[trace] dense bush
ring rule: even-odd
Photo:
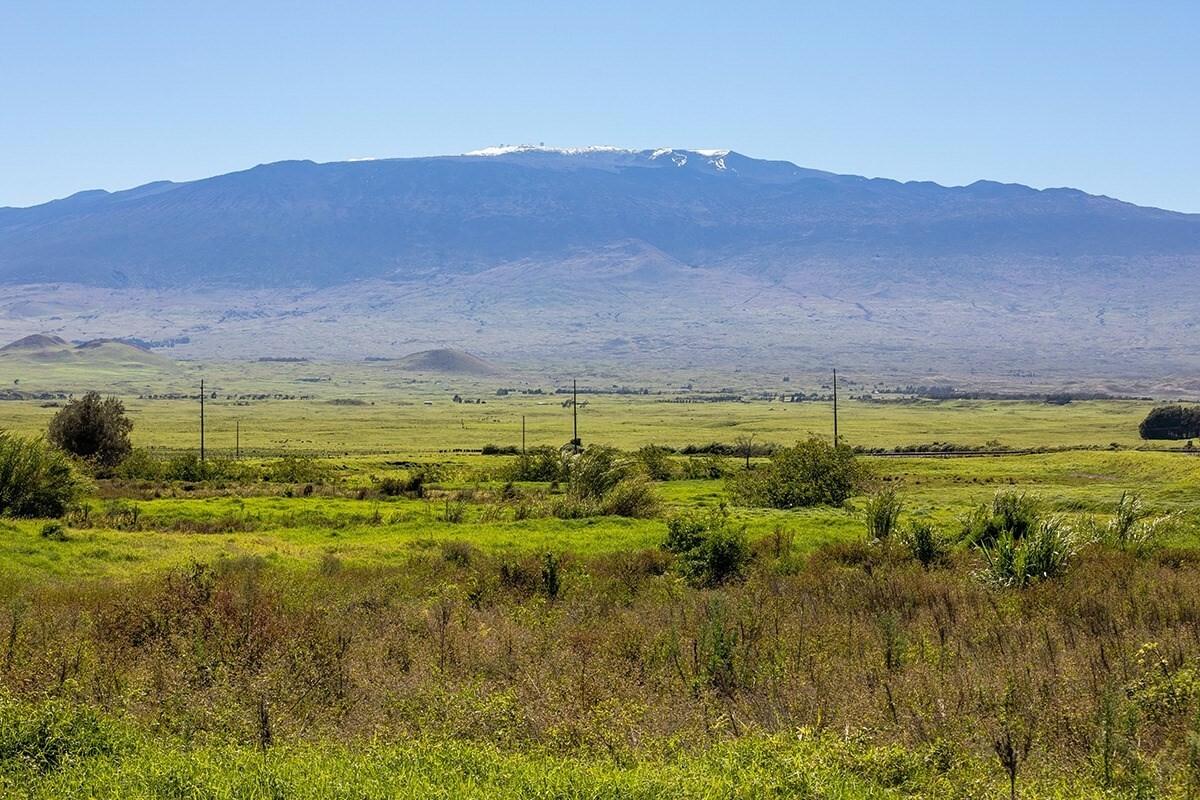
[[[276,483],[307,483],[316,484],[329,483],[332,473],[328,465],[322,463],[312,458],[299,456],[286,456],[265,466],[265,475],[266,479]]]
[[[1075,553],[1077,537],[1060,516],[1048,517],[1037,499],[1022,493],[998,492],[991,503],[980,507],[964,521],[963,541],[976,547],[985,558],[986,568],[981,575],[987,580],[1004,585],[1021,587],[1042,579],[1054,577],[1062,573]]]
[[[51,419],[48,434],[50,441],[70,453],[88,461],[101,468],[110,469],[116,466],[130,454],[132,447],[129,439],[132,423],[125,414],[124,407],[120,400],[114,397],[103,399],[95,392],[88,392],[83,398],[72,400]]]
[[[537,482],[553,482],[567,479],[564,456],[559,450],[548,446],[539,446],[528,449],[524,456],[519,457],[509,464],[503,475],[507,480]]]
[[[573,456],[567,462],[567,477],[570,495],[575,499],[583,501],[600,499],[621,481],[630,474],[632,465],[617,449],[608,446],[594,445]]]
[[[59,517],[78,498],[83,489],[83,482],[76,473],[69,459],[60,452],[47,446],[41,440],[21,438],[5,432],[0,432],[0,514],[21,517]]]
[[[1121,493],[1114,516],[1105,523],[1099,523],[1093,518],[1084,522],[1084,532],[1090,540],[1105,546],[1139,555],[1147,554],[1155,549],[1165,534],[1176,525],[1176,517],[1172,515],[1152,517],[1137,494]]]
[[[1142,439],[1170,439],[1174,440],[1200,438],[1200,406],[1188,406],[1173,404],[1152,409],[1139,426],[1139,433]]]
[[[839,505],[852,496],[866,477],[866,472],[850,447],[840,443],[836,445],[814,434],[792,447],[778,449],[771,455],[769,464],[737,473],[730,481],[730,493],[740,504],[785,509],[823,505]]]
[[[118,478],[126,480],[142,480],[155,481],[163,479],[166,469],[165,463],[145,450],[135,447],[116,469],[114,474]]]
[[[725,509],[717,509],[704,514],[684,514],[668,519],[668,534],[663,547],[676,555],[679,572],[694,586],[709,587],[718,586],[742,575],[753,555],[743,526],[737,527],[732,525]]]
[[[103,720],[94,710],[57,701],[49,701],[38,705],[26,706],[4,699],[0,704],[0,772],[8,770],[26,770],[35,774],[46,774],[83,759],[99,756],[111,756],[119,747],[120,741],[111,724]]]
[[[481,455],[519,455],[520,449],[514,445],[504,445],[504,446],[488,443],[483,446],[481,450]]]
[[[725,458],[716,454],[710,454],[699,456],[692,456],[682,463],[682,477],[691,480],[712,480],[725,478],[732,472]]]
[[[944,560],[948,553],[948,546],[933,526],[927,523],[913,521],[899,533],[901,543],[912,557],[927,568]]]
[[[397,496],[407,496],[417,498],[425,497],[429,486],[437,479],[436,471],[430,465],[413,469],[404,477],[386,477],[379,481],[378,488],[380,494],[390,497]]]
[[[632,518],[650,518],[657,515],[660,504],[659,498],[652,482],[641,476],[634,476],[620,481],[609,489],[603,497],[601,504],[601,510],[604,515]]]
[[[159,479],[184,482],[229,481],[243,483],[253,483],[264,479],[264,471],[262,467],[228,459],[210,458],[202,461],[196,453],[191,452],[178,455],[165,462],[160,462]],[[135,454],[129,461],[143,462],[143,467],[147,472],[139,477],[144,480],[153,480],[154,469],[149,459],[144,461]],[[117,475],[122,475],[129,464],[123,464]]]

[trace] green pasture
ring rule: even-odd
[[[958,553],[952,565],[927,573],[919,563],[851,565],[869,548],[815,549],[865,538],[864,494],[839,505],[789,511],[732,506],[726,479],[673,479],[654,483],[658,512],[646,519],[553,516],[566,487],[532,482],[505,486],[513,456],[482,455],[484,445],[562,446],[572,435],[572,412],[560,394],[497,393],[498,384],[391,376],[384,367],[341,367],[319,376],[320,365],[215,365],[206,369],[206,453],[214,459],[234,456],[234,425],[240,426],[243,459],[266,466],[284,455],[320,458],[315,484],[96,479],[82,505],[60,521],[0,519],[0,670],[6,662],[25,670],[0,688],[0,796],[49,797],[1007,797],[1007,788],[987,746],[948,739],[873,737],[871,727],[823,726],[820,717],[762,727],[743,722],[760,718],[739,696],[769,699],[778,664],[738,689],[723,688],[722,658],[734,673],[756,652],[758,604],[789,580],[793,585],[828,577],[838,585],[811,587],[810,600],[858,587],[873,604],[896,598],[896,607],[864,618],[856,609],[842,626],[800,635],[778,654],[808,675],[789,685],[789,703],[817,679],[838,648],[893,648],[913,656],[901,665],[875,657],[846,662],[889,664],[870,674],[824,682],[825,689],[868,678],[891,702],[892,683],[934,656],[932,629],[905,620],[903,598],[922,590],[927,604],[953,590],[995,611],[1007,606],[1003,588],[978,588],[979,553]],[[903,500],[900,525],[924,520],[950,539],[999,491],[1031,495],[1071,523],[1109,519],[1124,494],[1137,494],[1149,515],[1174,521],[1156,546],[1200,546],[1200,459],[1176,443],[1144,443],[1136,434],[1151,404],[1138,401],[1073,402],[1064,406],[1012,401],[843,402],[839,432],[852,445],[885,450],[937,442],[993,451],[976,457],[861,454],[874,488],[894,488]],[[345,718],[353,737],[290,727],[292,711],[280,692],[332,691],[330,706],[312,719],[341,720],[355,706],[336,696],[335,683],[306,683],[254,667],[210,688],[221,672],[186,673],[198,683],[154,716],[136,714],[181,665],[209,666],[273,581],[308,591],[324,586],[319,610],[279,607],[276,625],[312,626],[303,648],[288,635],[284,667],[356,671],[358,685],[382,709],[424,690],[444,692],[453,669],[432,655],[449,639],[457,655],[491,659],[491,630],[503,630],[513,657],[541,670],[510,674],[496,635],[495,659],[462,669],[460,689],[504,710],[517,690],[550,721],[542,744],[412,737],[367,715],[357,722]],[[582,395],[578,423],[584,444],[610,444],[629,454],[651,443],[681,449],[741,437],[789,445],[812,432],[831,433],[831,404],[748,399],[742,402],[671,402],[677,395]],[[670,736],[643,739],[640,723],[614,724],[607,689],[577,708],[544,687],[564,671],[547,660],[595,648],[597,656],[624,653],[630,641],[655,680],[680,682],[656,714],[676,713],[681,698],[700,707],[693,722],[664,725]],[[746,585],[688,588],[660,553],[670,517],[724,506],[759,554]],[[145,390],[116,386],[132,420],[134,445],[162,459],[196,451],[200,442],[197,399],[151,399],[174,390],[163,375]],[[1068,771],[1053,760],[1059,742],[1038,743],[1021,776],[1021,797],[1133,797],[1096,776],[1081,756]],[[192,615],[227,610],[182,647],[131,643],[146,631],[124,616],[129,591],[153,591],[159,599],[139,609],[183,636]],[[0,427],[21,435],[42,435],[62,400],[0,400]],[[545,569],[561,563],[567,588],[557,600],[521,595],[520,570],[549,585]],[[209,738],[179,739],[191,708],[233,714]],[[279,739],[268,746],[237,733],[270,700]],[[644,685],[624,661],[599,674],[638,698],[675,683]],[[383,496],[383,481],[429,468],[425,496]],[[204,603],[172,588],[190,575],[218,575],[221,591]],[[570,707],[579,729],[597,737],[542,750],[558,736],[556,709]],[[529,644],[560,617],[579,626],[541,651]],[[87,651],[77,630],[108,636],[130,650]],[[487,602],[474,609],[446,586],[488,585]],[[933,683],[907,709],[933,709],[944,691]],[[970,657],[947,659],[962,666],[962,687],[979,686]],[[1153,560],[1138,563],[1148,580],[1174,580]],[[89,605],[107,591],[118,599],[98,620]],[[1129,658],[1148,640],[1141,632],[1118,641]],[[693,625],[692,648],[672,644],[680,626]],[[746,467],[734,456],[716,459],[731,475]],[[305,399],[247,399],[247,394],[311,395]],[[1184,777],[1164,773],[1156,785],[1183,786]],[[369,594],[393,598],[394,605],[369,606]],[[672,456],[679,476],[693,456]],[[1007,624],[1015,636],[1026,617],[1016,614]],[[977,591],[994,591],[998,603],[984,604]],[[342,663],[333,644],[361,660]],[[381,677],[398,682],[371,695]],[[909,717],[891,708],[898,730]],[[887,721],[869,708],[859,719]],[[185,385],[201,371],[193,367],[179,380]],[[603,737],[629,729],[629,741]]]
[[[301,400],[209,400],[205,410],[207,453],[229,458],[235,454],[237,428],[243,454],[263,456],[306,454],[323,457],[390,455],[400,458],[426,457],[447,452],[480,449],[486,445],[520,446],[524,416],[527,446],[561,445],[572,439],[572,414],[561,395],[474,395],[487,404],[454,403],[452,390],[437,393],[408,389],[359,400],[364,405],[345,405],[336,398]],[[1145,443],[1138,437],[1137,426],[1154,404],[1136,401],[1089,401],[1060,406],[1024,401],[943,401],[877,402],[843,401],[839,409],[839,433],[850,445],[885,449],[938,442],[961,446],[1018,449],[1100,447],[1178,449],[1179,443]],[[753,436],[755,441],[789,444],[811,432],[832,434],[832,406],[824,402],[779,403],[760,400],[711,403],[676,403],[663,396],[600,395],[580,398],[579,433],[585,444],[600,443],[633,450],[651,443],[679,448]],[[164,454],[199,448],[200,422],[198,400],[150,400],[121,396],[134,425],[134,445]],[[0,401],[0,428],[26,435],[43,432],[57,407],[44,401]]]
[[[155,496],[89,500],[97,526],[68,530],[67,542],[48,541],[39,534],[43,521],[0,520],[0,571],[12,578],[119,578],[230,558],[255,557],[301,571],[318,569],[328,557],[363,566],[394,566],[447,542],[463,542],[483,552],[518,555],[550,551],[587,556],[658,547],[667,535],[665,519],[596,518],[572,520],[545,517],[516,520],[511,508],[486,499],[498,484],[492,479],[504,457],[475,457],[460,464],[432,499],[356,498],[356,486],[370,486],[371,475],[401,472],[368,459],[363,463],[349,462],[345,482],[330,493],[288,497],[291,487],[254,486],[192,492],[179,485],[152,490]],[[1200,458],[1176,453],[1125,451],[1069,451],[1053,453],[970,458],[867,458],[881,485],[895,486],[905,500],[905,519],[929,520],[946,532],[957,532],[963,518],[1000,491],[1026,492],[1041,499],[1048,509],[1071,517],[1111,515],[1122,493],[1139,494],[1150,513],[1179,515],[1179,543],[1193,543],[1195,510],[1200,504]],[[752,542],[785,531],[800,554],[832,541],[863,537],[860,498],[841,508],[819,508],[788,511],[731,507],[735,521],[745,525]],[[724,480],[679,480],[657,484],[666,516],[728,503]],[[446,506],[459,490],[482,487],[481,500],[463,503],[461,522],[446,521]],[[114,506],[125,514],[135,513],[136,524],[122,530],[102,522]],[[528,491],[545,491],[545,485],[524,485]]]

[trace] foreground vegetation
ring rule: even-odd
[[[860,408],[883,424],[866,449],[945,450],[933,437],[993,453],[981,459],[859,454],[785,425],[754,439],[744,432],[782,412],[737,407],[725,429],[711,405],[683,407],[692,427],[637,396],[590,406],[591,422],[608,417],[613,437],[579,455],[532,442],[525,459],[491,427],[446,426],[446,447],[410,419],[403,448],[363,421],[384,419],[369,405],[305,406],[321,415],[302,424],[281,400],[283,422],[310,439],[304,447],[201,460],[149,418],[167,405],[129,399],[132,448],[115,464],[87,456],[75,463],[36,436],[59,410],[12,403],[14,432],[0,439],[0,484],[67,486],[54,507],[8,505],[0,526],[0,794],[33,797],[730,797],[1192,797],[1200,791],[1200,461],[1185,453],[1133,450],[1146,405],[1090,402],[1061,407],[985,402]],[[1031,454],[1002,451],[1033,449],[1050,428],[1060,448]],[[432,414],[492,413],[455,405]]]
[[[826,546],[801,559],[782,536],[758,542],[744,576],[715,588],[688,580],[659,549],[582,559],[563,555],[507,559],[453,541],[393,568],[352,568],[331,559],[303,574],[253,559],[224,560],[125,583],[37,584],[8,597],[4,678],[10,697],[0,712],[0,758],[12,784],[49,797],[79,791],[169,796],[181,786],[235,796],[251,787],[302,787],[318,777],[305,758],[322,752],[322,781],[347,781],[346,793],[367,791],[397,762],[447,793],[467,789],[579,794],[593,781],[621,793],[694,795],[705,771],[727,762],[744,764],[743,790],[760,794],[785,785],[853,796],[993,794],[1007,783],[997,748],[1015,746],[1018,784],[1070,796],[1116,789],[1134,796],[1192,792],[1200,779],[1195,753],[1200,679],[1200,559],[1193,550],[1160,549],[1142,557],[1101,543],[1085,546],[1065,573],[1018,590],[981,578],[982,562],[962,549],[925,566],[906,548],[860,542]],[[247,765],[237,778],[218,772],[237,764]]]

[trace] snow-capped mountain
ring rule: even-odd
[[[1068,189],[1045,190],[983,181],[962,188],[840,175],[715,149],[493,146],[456,156],[324,163],[291,160],[188,183],[161,182],[121,192],[88,191],[36,207],[0,209],[1,327],[24,336],[33,323],[76,339],[116,335],[166,340],[186,332],[198,353],[222,331],[257,346],[273,333],[265,321],[287,313],[288,345],[318,347],[346,356],[364,346],[346,331],[391,341],[438,334],[428,343],[455,345],[493,356],[541,340],[562,342],[562,329],[589,331],[577,347],[593,348],[597,341],[632,342],[649,328],[671,329],[670,345],[724,359],[733,352],[764,359],[773,346],[893,354],[904,363],[953,352],[961,366],[1074,348],[1068,361],[1126,373],[1155,352],[1159,371],[1200,366],[1190,299],[1200,265],[1200,217],[1141,207]],[[127,315],[151,307],[179,312],[151,314],[130,331]],[[103,329],[109,315],[127,314],[120,330]],[[80,294],[68,304],[63,285]]]

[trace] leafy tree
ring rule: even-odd
[[[794,447],[780,448],[772,453],[769,464],[758,469],[738,473],[730,481],[730,492],[738,502],[747,505],[786,509],[819,505],[840,505],[852,495],[867,476],[865,469],[857,460],[852,449],[843,443],[834,444],[815,434],[799,442]]]
[[[112,468],[121,463],[132,451],[129,435],[132,425],[120,400],[114,397],[102,399],[98,392],[89,392],[81,399],[74,399],[51,420],[48,433],[50,441],[64,450],[103,468]]]
[[[21,438],[5,432],[0,432],[0,514],[21,517],[57,517],[62,515],[70,504],[76,501],[83,489],[83,482],[74,470],[70,461],[60,452],[45,445],[41,440]]]
[[[1139,433],[1142,439],[1191,439],[1200,436],[1200,406],[1187,406],[1173,404],[1152,409],[1139,426]]]

